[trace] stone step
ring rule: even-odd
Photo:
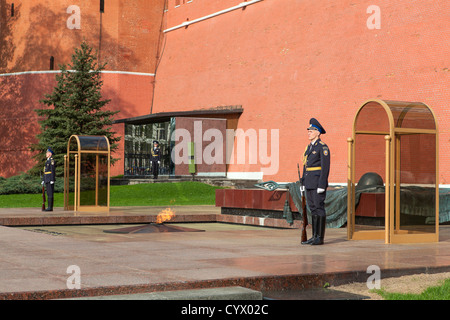
[[[217,288],[195,289],[170,291],[166,291],[134,294],[115,295],[88,297],[81,297],[65,299],[63,300],[262,300],[262,293],[258,291],[242,287],[237,286],[235,287],[223,287]]]

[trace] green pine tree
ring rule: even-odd
[[[120,137],[116,137],[112,129],[113,116],[120,111],[110,111],[102,109],[111,101],[107,99],[102,99],[101,90],[103,84],[100,71],[104,70],[106,64],[99,65],[93,49],[84,41],[79,48],[75,48],[71,64],[67,65],[60,65],[60,72],[56,77],[57,84],[52,93],[45,96],[40,102],[50,107],[43,109],[34,109],[38,116],[44,118],[39,122],[41,127],[41,133],[37,135],[38,143],[31,145],[30,149],[35,152],[36,165],[29,172],[38,176],[41,172],[45,161],[45,152],[47,147],[52,147],[55,153],[56,171],[57,176],[63,176],[64,156],[67,152],[67,144],[71,135],[103,135],[108,137],[112,152],[117,149]]]

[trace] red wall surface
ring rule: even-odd
[[[35,164],[32,155],[28,148],[31,144],[36,142],[36,136],[40,131],[39,119],[34,110],[46,107],[38,102],[44,98],[44,93],[50,93],[56,84],[54,73],[39,73],[37,74],[27,74],[0,76],[0,176],[7,177],[25,172]],[[152,82],[153,78],[145,75],[113,74],[102,74],[104,84],[102,94],[104,99],[111,99],[107,109],[120,111],[115,118],[126,118],[150,113],[153,88]],[[123,138],[116,153],[112,156],[119,159],[111,169],[111,175],[123,174],[123,165],[124,143]],[[113,130],[120,136],[124,136],[124,124],[113,125]]]
[[[107,108],[121,111],[116,115],[117,119],[143,115],[151,112],[154,84],[154,77],[160,45],[161,25],[163,16],[164,0],[111,0],[105,1],[104,13],[100,13],[99,1],[73,0],[46,1],[42,0],[0,0],[0,135],[0,176],[8,177],[30,169],[34,164],[28,149],[40,129],[37,116],[33,110],[46,107],[38,102],[56,86],[55,73],[49,73],[50,57],[54,56],[54,70],[59,70],[58,64],[69,64],[73,50],[85,39],[98,53],[98,57],[101,63],[106,63],[106,71],[103,75],[103,98],[112,100]],[[123,138],[117,153],[112,156],[120,159],[112,168],[112,175],[123,174]],[[123,137],[123,124],[114,126],[113,130]],[[12,4],[14,4],[14,14],[12,14]]]
[[[440,184],[450,184],[449,132],[447,104],[450,97],[447,87],[450,79],[450,28],[448,21],[449,1],[386,1],[344,0],[340,1],[264,0],[241,9],[165,33],[165,47],[156,77],[156,86],[153,111],[187,110],[224,105],[242,105],[244,112],[239,119],[238,129],[279,129],[279,170],[275,175],[264,175],[264,180],[293,181],[297,179],[296,164],[301,162],[301,156],[307,143],[306,128],[311,117],[317,118],[328,132],[321,137],[331,150],[330,182],[346,183],[347,169],[347,137],[351,136],[354,114],[364,102],[371,98],[424,102],[434,110],[438,120],[440,132]],[[180,7],[175,7],[175,0],[169,0],[165,29],[240,4],[239,0],[205,0],[181,1]],[[230,165],[229,171],[259,172],[264,165],[258,164]],[[369,10],[373,4],[379,7],[379,15]]]
[[[54,87],[54,74],[33,74],[28,71],[48,71],[50,55],[55,57],[55,70],[60,63],[68,63],[73,50],[84,39],[100,52],[100,62],[106,62],[109,73],[104,74],[104,97],[112,99],[109,108],[121,111],[116,118],[133,117],[150,113],[193,110],[241,104],[244,110],[235,128],[247,134],[247,142],[257,141],[257,146],[246,146],[244,161],[237,160],[243,152],[227,165],[227,171],[239,175],[259,173],[268,168],[268,156],[276,152],[270,160],[271,170],[265,171],[264,180],[297,181],[296,167],[308,142],[305,131],[311,117],[317,118],[328,132],[322,138],[331,150],[330,183],[346,183],[347,167],[347,138],[351,136],[353,119],[358,108],[368,99],[375,98],[390,100],[421,101],[433,108],[439,123],[440,184],[450,184],[450,154],[447,104],[450,94],[447,89],[450,73],[449,52],[450,27],[448,23],[449,2],[445,0],[376,0],[307,1],[303,0],[264,0],[218,16],[165,33],[159,31],[241,4],[242,0],[113,0],[105,1],[105,13],[99,14],[99,1],[73,0],[0,0],[0,119],[2,138],[0,144],[0,176],[9,176],[31,167],[27,148],[39,129],[33,109],[44,107],[37,102]],[[67,9],[74,5],[80,9],[80,29],[68,28],[74,21]],[[119,161],[113,169],[112,175],[123,173],[123,163]],[[123,125],[116,125],[114,129],[123,135]],[[122,143],[116,157],[124,157]],[[15,15],[11,16],[11,3],[15,4]]]

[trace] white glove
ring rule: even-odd
[[[160,161],[158,161],[158,166],[160,163]]]
[[[317,193],[321,194],[319,193],[324,193],[325,191],[325,189],[319,188],[317,189]]]
[[[54,181],[50,181],[50,184],[54,184]]]
[[[300,191],[303,192],[305,191],[305,187],[304,186],[300,186]]]
[[[41,185],[44,185],[44,181],[43,182],[42,180]]]

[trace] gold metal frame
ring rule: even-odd
[[[110,146],[108,138],[105,136],[88,136],[91,137],[98,137],[99,141],[106,142],[107,150],[83,150],[80,141],[79,135],[72,135],[69,139],[67,147],[67,155],[64,156],[64,210],[72,210],[75,212],[109,212],[110,204]],[[95,205],[84,205],[80,203],[81,185],[81,158],[82,154],[91,154],[96,155],[95,172],[96,179],[95,184]],[[107,155],[107,206],[98,204],[99,180],[99,155]],[[74,196],[73,207],[69,202],[70,192],[69,188],[70,170],[70,154],[74,154]],[[72,138],[75,138],[77,146],[75,151],[70,151]]]
[[[361,240],[384,239],[386,244],[393,243],[404,243],[439,242],[439,147],[439,132],[436,117],[432,109],[424,103],[419,103],[429,109],[434,121],[435,129],[403,128],[394,127],[394,118],[391,110],[387,102],[377,99],[372,99],[363,103],[355,115],[353,123],[353,128],[352,137],[347,139],[348,149],[348,182],[347,217],[347,236],[349,240]],[[416,231],[401,230],[400,225],[400,214],[395,215],[394,212],[400,212],[400,184],[395,182],[400,181],[400,136],[404,134],[418,134],[416,133],[435,134],[436,149],[435,196],[436,201],[435,208],[435,233],[423,233]],[[357,134],[363,134],[384,135],[386,144],[385,155],[385,171],[386,175],[385,180],[385,226],[384,230],[369,230],[365,231],[361,230],[355,231],[355,188],[356,184],[355,177],[355,142]],[[364,107],[371,102],[377,103],[384,108],[388,117],[389,125],[389,132],[383,131],[357,131],[356,127],[358,116]],[[401,122],[408,110],[402,114],[398,121]]]

